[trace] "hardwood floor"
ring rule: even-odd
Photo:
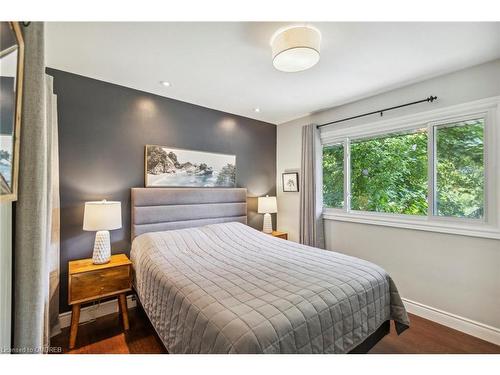
[[[410,328],[398,336],[391,325],[391,333],[383,338],[370,352],[370,354],[500,354],[500,346],[488,342],[447,327],[417,316],[410,314]]]
[[[99,354],[103,353],[112,354],[150,354],[167,353],[142,309],[136,308],[129,310],[130,330],[124,334],[118,313],[99,318],[95,321],[80,325],[75,350],[68,351],[68,343],[69,335],[68,328],[63,329],[62,333],[52,339],[51,346],[62,346],[63,353],[82,354]],[[371,350],[369,354],[432,354],[493,353],[500,354],[500,346],[495,345],[411,314],[411,328],[405,331],[400,337],[391,326],[391,333],[385,337]]]
[[[130,329],[124,332],[118,313],[107,315],[99,318],[92,322],[84,323],[79,326],[75,349],[69,351],[69,328],[62,329],[62,332],[51,340],[51,346],[62,347],[62,353],[81,354],[152,354],[167,353],[148,319],[142,309],[138,308],[129,309],[129,321]]]

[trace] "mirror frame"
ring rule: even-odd
[[[18,184],[19,154],[20,142],[21,120],[23,86],[24,60],[24,42],[19,22],[8,22],[15,35],[18,46],[16,88],[15,111],[13,139],[13,149],[12,172],[12,191],[8,194],[0,194],[0,202],[13,201],[17,201]]]

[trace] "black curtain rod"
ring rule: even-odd
[[[433,103],[432,102],[437,99],[437,96],[432,96],[432,95],[424,99],[408,103],[379,110],[350,117],[334,121],[319,125],[317,125],[317,128],[321,128],[321,127],[333,124],[350,120],[371,115],[379,113],[381,117],[382,115],[383,117],[383,113],[391,110],[422,103],[427,102]]]

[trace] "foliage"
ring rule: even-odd
[[[147,169],[148,173],[152,173],[156,174],[159,173],[163,173],[164,163],[168,156],[164,149],[158,146],[149,146],[147,151],[147,161],[146,159]],[[160,172],[157,171],[160,169]]]
[[[375,138],[351,143],[351,209],[358,210],[384,212],[404,214],[423,215],[427,214],[427,134],[423,132],[401,134],[380,138]]]
[[[342,144],[338,145],[328,146],[323,148],[323,204],[327,207],[342,208],[344,201],[344,173],[343,169],[344,155],[344,149]]]
[[[483,142],[484,124],[482,120],[459,124],[463,126],[446,127],[438,129],[436,133],[437,153],[437,214],[445,216],[457,216],[471,218],[479,218],[483,217],[484,197],[484,148]]]
[[[234,165],[229,163],[221,169],[221,170],[217,176],[216,186],[235,186],[236,178],[236,169]]]
[[[358,210],[417,215],[426,215],[428,208],[428,172],[427,133],[425,129],[414,133],[397,134],[351,142],[351,209]],[[477,218],[482,217],[484,204],[484,176],[483,137],[484,125],[483,120],[455,123],[451,126],[437,128],[436,133],[437,215]],[[344,174],[343,169],[344,145],[326,146],[323,150],[323,198],[325,207],[341,208],[344,204]]]

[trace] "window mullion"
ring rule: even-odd
[[[428,217],[430,218],[435,215],[436,203],[436,169],[435,136],[434,127],[432,124],[428,124],[427,128],[428,146],[427,152],[428,158]]]

